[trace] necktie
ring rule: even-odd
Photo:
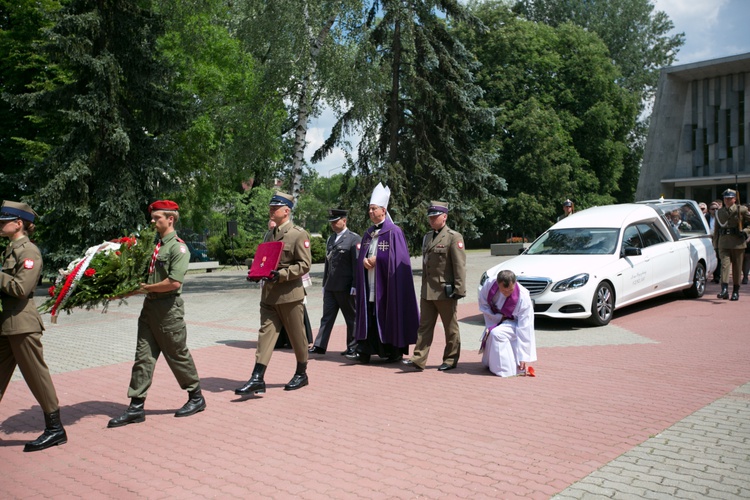
[[[154,251],[152,255],[151,262],[149,268],[149,274],[153,274],[155,269],[155,264],[161,244],[161,240],[160,240],[155,247]]]

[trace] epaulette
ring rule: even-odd
[[[186,242],[179,237],[176,237],[176,240],[180,243],[184,243]]]

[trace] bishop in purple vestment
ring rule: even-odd
[[[356,353],[348,357],[367,364],[371,355],[377,355],[391,362],[399,361],[404,354],[408,354],[409,345],[416,343],[419,320],[419,315],[408,248],[402,231],[387,215],[388,189],[379,184],[374,193],[369,208],[369,215],[374,225],[368,229],[362,239],[355,278],[356,294],[356,339],[358,343]]]

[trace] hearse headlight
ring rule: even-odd
[[[586,285],[589,279],[589,273],[582,273],[566,279],[562,280],[558,282],[552,287],[551,291],[556,292],[562,292],[580,288]]]

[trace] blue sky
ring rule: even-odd
[[[683,32],[685,36],[685,43],[678,53],[676,65],[685,64],[750,52],[750,34],[747,27],[750,20],[750,0],[653,0],[656,10],[667,12],[675,27],[674,32]],[[336,118],[331,110],[325,110],[320,116],[312,120],[307,135],[308,144],[306,157],[308,161],[313,152],[321,145],[330,132]],[[341,172],[345,162],[343,150],[336,150],[323,161],[312,165],[322,176],[327,177]]]

